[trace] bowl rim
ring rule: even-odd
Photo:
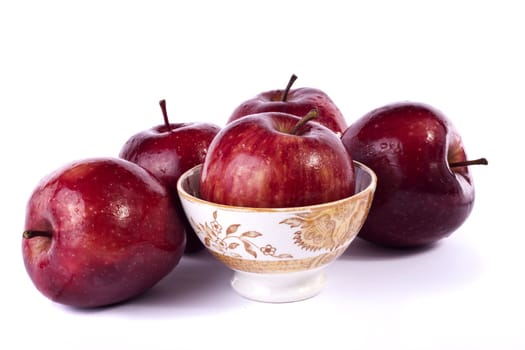
[[[225,210],[231,211],[252,212],[256,211],[261,212],[278,212],[301,211],[316,209],[332,206],[351,200],[353,198],[375,190],[377,183],[377,176],[371,168],[360,162],[353,160],[354,165],[366,173],[371,177],[370,182],[366,187],[350,196],[333,201],[303,206],[283,207],[255,207],[235,206],[217,203],[205,200],[199,197],[194,196],[184,189],[183,182],[193,174],[201,169],[203,165],[203,163],[197,165],[189,169],[182,174],[177,181],[176,187],[179,197],[183,197],[187,200],[195,202]]]

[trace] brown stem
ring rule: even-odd
[[[51,232],[45,231],[31,230],[27,230],[23,232],[23,238],[25,239],[29,239],[35,237],[52,237],[52,236]]]
[[[166,101],[163,99],[159,101],[159,105],[160,105],[163,116],[165,127],[166,125],[167,130],[170,130],[170,125],[167,113]]]
[[[292,74],[288,83],[283,93],[281,101],[284,102],[286,102],[288,97],[289,92],[294,82],[296,81],[297,77],[295,74]]]
[[[452,168],[456,167],[460,167],[474,165],[488,165],[488,162],[486,158],[478,158],[480,159],[462,161],[451,163],[448,165]]]
[[[318,111],[315,109],[313,109],[310,111],[303,117],[298,121],[294,127],[291,132],[291,134],[296,135],[298,134],[299,129],[309,121],[314,119],[318,117]]]

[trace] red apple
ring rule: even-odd
[[[326,93],[318,89],[305,87],[294,89],[290,89],[298,76],[292,75],[287,86],[284,90],[274,90],[262,92],[253,98],[246,101],[236,108],[228,120],[230,122],[245,116],[257,113],[277,111],[292,114],[301,117],[307,114],[310,110],[314,109],[318,110],[317,122],[328,127],[340,136],[347,127],[346,120],[338,108]]]
[[[172,215],[173,207],[165,188],[154,176],[136,164],[117,158],[93,158],[70,163],[43,178],[32,194],[28,202],[22,245],[23,258],[27,272],[37,289],[45,296],[58,303],[79,307],[96,307],[122,302],[151,288],[178,264],[184,249],[185,237],[177,216]]]
[[[326,127],[308,120],[315,117],[317,113],[315,109],[302,118],[282,112],[268,112],[247,116],[229,124],[220,132],[212,142],[204,162],[200,180],[200,193],[203,199],[217,203],[237,206],[256,207],[291,207],[315,204],[336,200],[352,195],[354,191],[354,171],[352,159],[335,133]]]
[[[378,183],[372,206],[366,221],[358,236],[373,243],[391,247],[413,247],[425,245],[435,242],[451,234],[467,219],[473,207],[475,194],[472,176],[467,165],[480,163],[485,164],[486,160],[467,161],[462,139],[450,120],[440,111],[426,104],[407,102],[402,102],[387,105],[369,112],[350,126],[343,134],[342,141],[354,159],[367,165],[375,171],[378,178]]]
[[[211,141],[220,130],[219,126],[209,123],[200,122],[182,123],[170,123],[168,118],[165,100],[161,100],[160,104],[165,123],[133,135],[125,144],[121,150],[120,157],[138,164],[154,174],[167,188],[177,207],[177,214],[183,222],[187,237],[186,253],[195,253],[205,248],[191,227],[182,209],[176,188],[176,183],[180,175],[191,168],[202,163],[207,152],[208,147]]]

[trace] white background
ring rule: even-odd
[[[524,262],[522,129],[518,124],[524,117],[525,65],[525,16],[519,1],[364,1],[360,2],[312,1],[87,1],[7,1],[0,3],[0,83],[1,149],[0,210],[2,220],[0,312],[0,349],[106,349],[283,348],[288,345],[297,348],[422,349],[516,349],[525,347]],[[382,250],[358,241],[329,270],[329,282],[324,292],[307,301],[285,304],[263,304],[237,297],[229,285],[230,271],[204,253],[192,258],[184,258],[171,275],[139,299],[113,308],[83,311],[51,303],[34,288],[23,267],[20,247],[26,201],[39,179],[62,164],[76,159],[98,156],[115,156],[130,135],[162,122],[158,101],[166,97],[172,121],[210,121],[222,126],[236,105],[264,90],[283,88],[292,72],[299,76],[294,87],[313,86],[328,92],[350,123],[371,109],[400,99],[430,103],[447,114],[460,130],[470,158],[488,157],[490,166],[472,168],[477,192],[475,209],[465,224],[451,236],[430,249],[405,254]]]

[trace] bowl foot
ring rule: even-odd
[[[239,271],[235,271],[231,283],[234,290],[242,296],[255,301],[278,303],[298,301],[306,299],[315,296],[323,289],[326,284],[326,274],[323,268],[314,270],[285,273],[270,273],[262,274]]]

